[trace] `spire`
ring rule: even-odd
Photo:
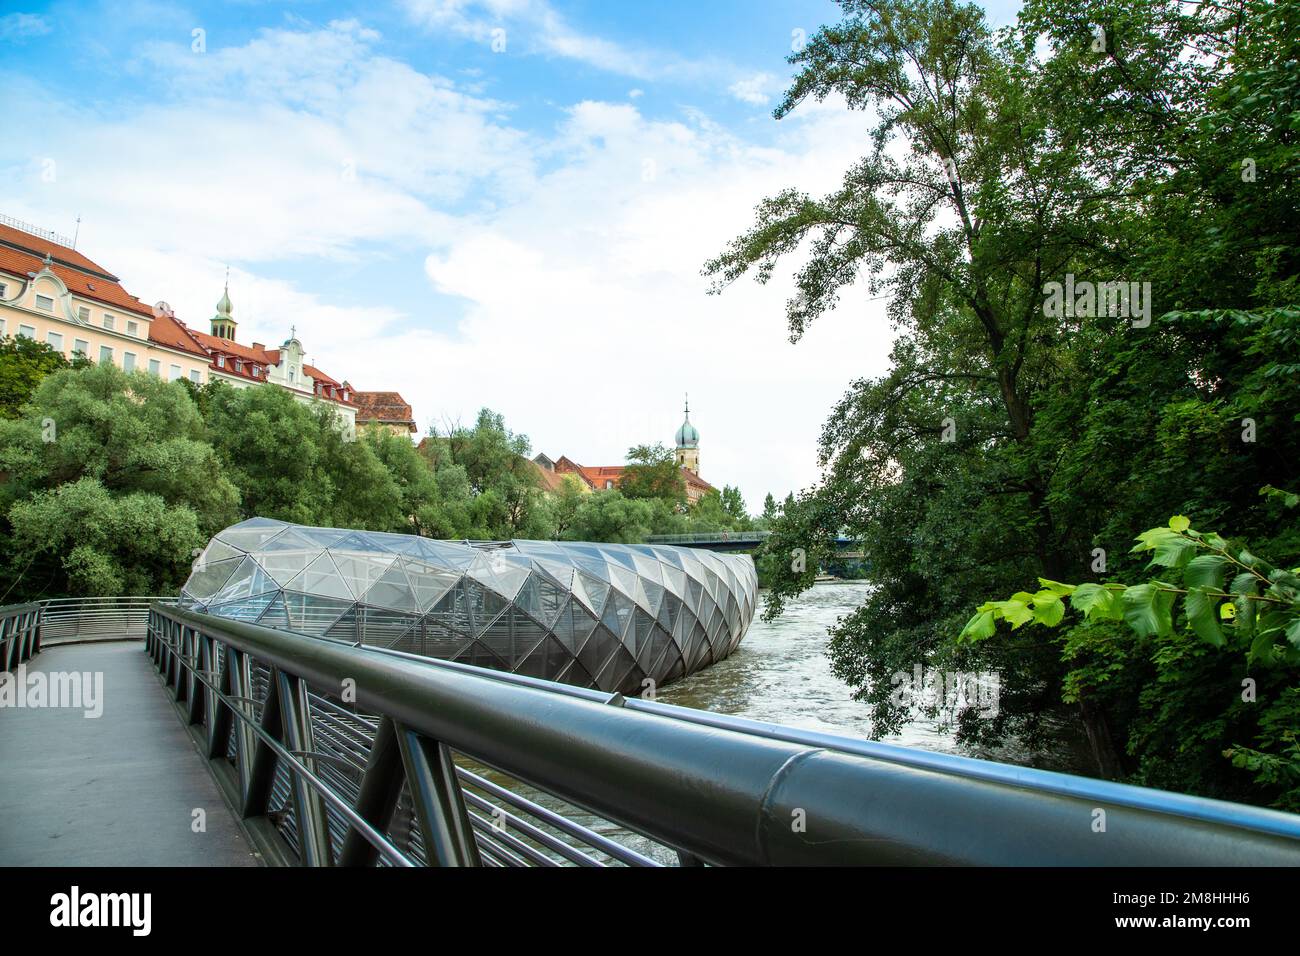
[[[236,323],[232,316],[233,306],[228,293],[229,277],[229,267],[227,267],[223,294],[216,307],[217,311],[211,321],[211,334],[219,338],[234,340]]]

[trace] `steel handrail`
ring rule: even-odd
[[[182,636],[168,643],[159,664],[175,676],[180,695],[182,658],[211,654],[211,641],[270,667],[277,680],[306,682],[318,694],[339,696],[345,680],[354,681],[357,706],[379,715],[400,740],[407,781],[425,812],[420,824],[443,861],[469,862],[473,828],[452,769],[437,762],[451,749],[686,855],[715,864],[873,863],[1263,865],[1300,864],[1300,817],[1249,807],[991,764],[997,771],[977,773],[971,765],[988,763],[934,753],[910,762],[829,734],[801,741],[757,723],[710,714],[708,721],[685,718],[671,707],[613,706],[549,685],[521,683],[445,662],[417,659],[159,605],[154,609],[155,630]],[[301,719],[290,707],[282,713],[285,726]],[[281,707],[294,685],[286,682],[277,702]],[[1053,778],[1078,781],[1067,788]]]
[[[30,603],[0,606],[0,672],[10,671],[29,660],[40,651],[42,643],[42,609],[40,603]]]

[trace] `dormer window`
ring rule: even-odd
[[[235,359],[235,370],[238,374],[243,372],[243,362],[239,359]]]
[[[226,356],[223,354],[219,354],[217,357],[217,366],[220,368],[226,368]]]
[[[49,312],[53,312],[54,308],[54,300],[52,297],[39,294],[35,296],[35,304],[37,308]]]
[[[344,389],[343,394],[343,401],[349,401],[349,391],[346,389]]]
[[[260,376],[260,368],[256,365],[252,365],[252,374],[255,378]]]

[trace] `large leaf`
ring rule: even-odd
[[[1201,588],[1194,588],[1189,591],[1186,597],[1184,608],[1190,625],[1199,638],[1216,647],[1223,647],[1226,642],[1218,621],[1217,607],[1218,599]]]
[[[968,621],[958,639],[983,640],[994,635],[996,628],[993,611],[979,611]]]
[[[1122,601],[1125,619],[1133,630],[1142,636],[1166,636],[1172,633],[1172,619],[1171,610],[1175,593],[1150,584],[1130,586],[1123,592]]]
[[[1193,558],[1186,567],[1184,574],[1184,581],[1189,589],[1204,587],[1222,590],[1229,565],[1228,559],[1219,555],[1204,554]]]
[[[1131,552],[1153,551],[1154,553],[1149,566],[1160,566],[1180,568],[1186,565],[1197,551],[1197,545],[1194,541],[1169,528],[1154,528],[1142,533],[1137,539],[1138,543]]]
[[[1119,599],[1119,592],[1094,583],[1086,583],[1078,586],[1070,598],[1072,608],[1081,613],[1088,619],[1123,620],[1123,613]]]

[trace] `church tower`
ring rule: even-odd
[[[211,334],[218,338],[234,341],[236,337],[236,323],[232,315],[233,307],[228,294],[228,273],[223,295],[217,306],[217,311],[211,320]]]
[[[676,462],[679,467],[685,467],[697,475],[699,474],[699,433],[689,420],[689,400],[687,396],[685,411],[685,420],[676,433]]]

